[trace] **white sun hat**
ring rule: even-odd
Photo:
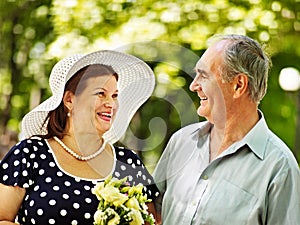
[[[143,61],[131,55],[120,52],[109,50],[103,50],[84,55],[73,55],[63,59],[54,65],[49,78],[49,82],[52,96],[50,97],[24,116],[22,121],[20,139],[28,138],[34,135],[42,135],[47,134],[47,122],[44,124],[46,118],[49,112],[57,108],[62,101],[65,85],[70,78],[79,70],[89,65],[100,64],[112,66],[115,71],[119,76],[118,83],[119,94],[118,98],[119,104],[119,108],[111,128],[104,135],[104,139],[108,142],[112,144],[118,141],[125,133],[131,119],[138,109],[152,94],[155,84],[155,79],[154,74],[150,67]]]

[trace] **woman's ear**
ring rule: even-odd
[[[242,73],[239,73],[234,79],[234,97],[237,98],[247,93],[248,89],[248,76],[246,74]]]
[[[74,94],[70,91],[66,91],[63,96],[63,102],[65,106],[66,107],[67,107],[69,112],[72,111],[73,107]]]

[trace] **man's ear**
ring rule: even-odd
[[[247,75],[243,73],[239,73],[234,79],[234,97],[237,98],[245,94],[248,90],[248,84],[249,80]]]
[[[66,107],[67,107],[69,112],[72,111],[73,107],[74,94],[70,91],[66,91],[63,96],[63,102]]]

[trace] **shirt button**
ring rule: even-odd
[[[205,174],[203,177],[204,180],[207,180],[208,179],[208,175]]]

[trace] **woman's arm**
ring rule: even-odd
[[[1,201],[0,208],[0,225],[9,224],[16,224],[12,222],[15,220],[15,219],[21,204],[24,198],[25,194],[25,189],[23,188],[4,185],[0,183],[0,203]]]
[[[161,217],[159,211],[158,213],[155,207],[155,204],[152,202],[149,203],[147,203],[148,211],[150,213],[154,216],[156,223],[154,223],[158,225],[161,224]]]

